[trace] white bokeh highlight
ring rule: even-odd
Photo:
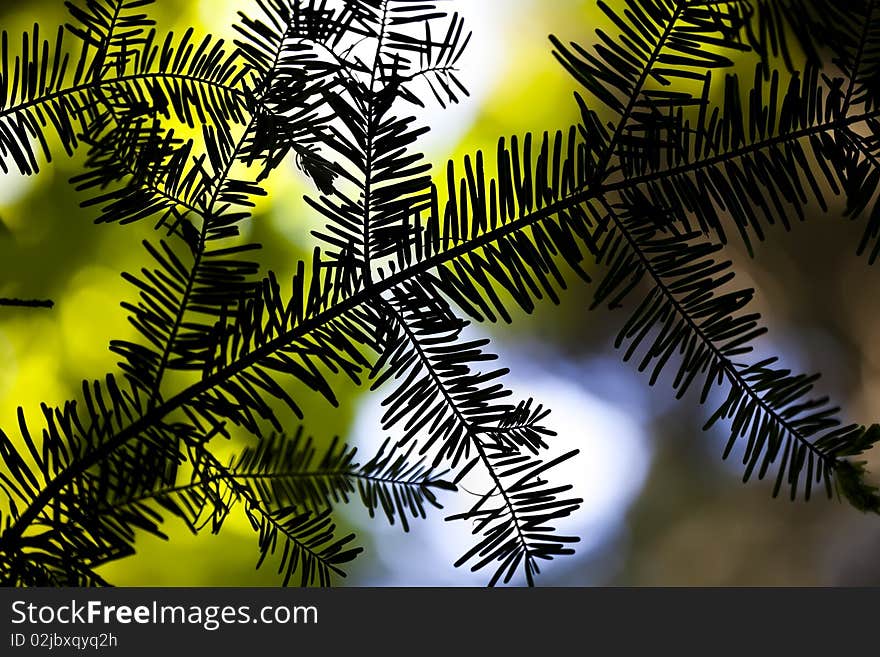
[[[557,523],[560,533],[578,536],[582,542],[575,545],[576,555],[542,564],[542,579],[551,579],[557,584],[564,584],[568,576],[625,533],[625,514],[645,483],[651,465],[651,448],[642,422],[648,419],[629,412],[626,407],[599,397],[573,375],[577,371],[571,364],[541,355],[540,364],[520,356],[502,353],[499,361],[513,371],[504,379],[517,398],[531,397],[553,410],[545,424],[559,434],[551,440],[547,460],[576,448],[580,453],[554,470],[553,481],[573,483],[571,495],[585,500],[577,513]],[[371,520],[360,515],[351,518],[362,527],[361,536],[370,536],[370,550],[352,574],[352,584],[367,586],[484,586],[493,574],[489,569],[473,573],[466,567],[455,569],[453,563],[474,544],[470,524],[464,521],[446,522],[446,516],[468,510],[475,497],[492,487],[486,471],[476,468],[464,481],[458,493],[442,493],[443,510],[432,509],[427,519],[414,523],[409,535],[379,518]],[[381,430],[383,390],[364,397],[350,439],[364,456],[374,453],[389,433]],[[521,348],[516,353],[525,354],[530,350]],[[392,431],[393,440],[400,437]]]

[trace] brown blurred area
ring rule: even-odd
[[[788,500],[784,489],[777,500],[771,497],[773,479],[740,483],[741,468],[731,454],[728,467],[719,459],[728,436],[699,430],[712,409],[699,407],[691,395],[671,405],[649,429],[655,453],[650,476],[640,495],[627,514],[627,529],[616,546],[615,574],[607,579],[591,570],[585,580],[631,586],[880,586],[880,518],[862,513],[819,490],[809,502]],[[756,306],[770,332],[757,344],[796,372],[823,373],[815,392],[828,396],[841,406],[843,420],[861,424],[875,423],[880,415],[880,357],[880,298],[875,291],[880,283],[880,267],[855,254],[864,227],[845,218],[840,206],[795,225],[790,233],[776,226],[750,259],[740,243],[728,244],[727,253],[738,266],[737,286],[757,288]],[[584,345],[605,345],[611,354],[614,333],[626,318],[626,309],[612,313],[596,310],[560,338],[572,355],[582,352]],[[871,482],[880,483],[880,455],[876,449],[866,457]],[[671,388],[661,380],[652,394],[672,397]],[[571,573],[554,584],[577,583],[578,573]],[[587,298],[567,304],[586,308]]]
[[[631,514],[634,550],[619,581],[634,584],[798,585],[872,586],[880,584],[880,520],[820,495],[810,502],[769,499],[770,484],[740,485],[728,471],[719,479],[693,476],[704,469],[687,456],[702,452],[709,460],[716,458],[722,446],[716,442],[713,450],[701,450],[693,442],[707,436],[681,434],[685,427],[699,425],[698,417],[668,419],[658,436],[659,452],[650,481]],[[844,420],[862,424],[875,423],[880,415],[878,392],[880,381],[880,298],[875,291],[880,283],[880,269],[855,253],[864,227],[845,218],[839,206],[825,215],[817,214],[787,233],[780,227],[772,230],[751,261],[733,245],[729,250],[739,267],[741,281],[751,279],[759,292],[757,302],[771,333],[768,337],[786,365],[785,353],[796,354],[795,370],[824,374],[816,389],[841,405]],[[880,481],[880,456],[875,449],[867,458],[874,483]]]

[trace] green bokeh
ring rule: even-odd
[[[135,272],[149,263],[141,240],[159,238],[147,221],[133,226],[96,225],[97,208],[79,208],[82,198],[67,181],[82,169],[83,150],[68,159],[61,154],[29,180],[10,173],[0,191],[0,295],[55,300],[53,311],[4,310],[0,330],[0,351],[5,366],[0,374],[0,426],[14,427],[16,408],[21,405],[29,417],[37,418],[40,403],[57,404],[76,397],[83,378],[99,378],[105,373],[118,371],[115,355],[107,349],[113,339],[138,339],[119,302],[136,296],[119,273]],[[492,13],[500,11],[502,3],[485,10],[489,20],[476,26],[471,48],[478,62],[487,36],[502,46],[489,54],[497,59],[490,88],[473,90],[482,100],[469,104],[466,124],[450,141],[435,146],[429,157],[442,164],[449,157],[461,163],[463,155],[484,148],[491,163],[498,136],[563,128],[578,120],[569,79],[551,56],[547,34],[572,25],[587,26],[598,13],[582,1],[513,3],[505,20],[496,22]],[[102,574],[117,585],[277,584],[277,578],[270,566],[254,573],[256,538],[241,512],[231,517],[218,537],[205,532],[193,537],[177,522],[166,523],[167,541],[146,535],[137,542],[138,555],[103,567]],[[315,241],[309,234],[320,220],[301,199],[312,191],[290,162],[270,179],[268,201],[261,203],[246,230],[246,239],[264,244],[258,259],[285,281],[298,260],[308,258]],[[159,0],[148,8],[160,31],[183,32],[187,27],[230,39],[236,10],[254,11],[253,2],[224,0]],[[360,390],[340,380],[338,410],[305,390],[295,394],[305,411],[305,430],[320,443],[348,433]],[[13,0],[0,7],[0,25],[13,36],[39,22],[42,37],[53,35],[56,26],[68,20],[61,0]],[[360,543],[370,549],[369,536],[361,536]],[[219,446],[220,453],[231,452],[233,445]],[[531,102],[538,91],[543,102]],[[343,515],[340,530],[348,529]]]

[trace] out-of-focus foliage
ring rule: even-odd
[[[139,300],[122,304],[139,336],[110,342],[122,373],[83,383],[79,400],[42,408],[46,427],[38,447],[23,411],[18,413],[21,446],[2,434],[8,502],[0,545],[3,581],[16,584],[101,584],[100,565],[134,554],[137,529],[161,536],[164,517],[177,516],[195,533],[208,525],[217,534],[237,505],[259,537],[259,562],[276,557],[283,584],[326,585],[362,550],[349,546],[354,536],[337,534],[329,495],[320,511],[272,494],[274,487],[246,485],[249,478],[321,477],[326,470],[295,470],[285,459],[301,460],[278,440],[269,454],[250,460],[260,471],[242,471],[243,457],[224,466],[211,442],[246,431],[259,439],[268,425],[280,433],[305,412],[294,386],[338,406],[337,380],[396,379],[414,357],[431,393],[422,403],[435,407],[418,420],[422,426],[444,406],[452,410],[447,419],[430,427],[443,440],[432,466],[465,461],[459,479],[478,463],[490,471],[505,505],[487,516],[479,549],[492,552],[474,568],[498,562],[493,582],[522,570],[530,584],[539,570],[537,561],[573,553],[566,545],[579,539],[558,535],[547,523],[577,510],[579,499],[556,498],[569,487],[551,488],[543,477],[559,460],[544,462],[536,456],[545,446],[541,406],[500,402],[508,393],[480,374],[467,375],[473,347],[466,342],[444,351],[432,347],[438,335],[458,338],[459,323],[427,281],[396,271],[403,250],[419,238],[408,221],[425,210],[435,210],[430,233],[441,229],[429,169],[409,147],[424,130],[393,114],[399,103],[425,106],[413,88],[425,84],[442,108],[466,93],[455,68],[469,40],[461,18],[419,3],[369,0],[332,4],[307,0],[272,0],[256,3],[264,16],[254,20],[242,12],[233,54],[211,37],[158,37],[149,14],[138,13],[153,0],[109,0],[67,5],[74,19],[66,27],[80,42],[73,73],[68,75],[62,28],[53,44],[40,45],[37,27],[23,39],[22,55],[3,68],[6,153],[24,175],[39,171],[38,153],[52,160],[44,117],[48,115],[65,152],[87,143],[86,171],[71,181],[89,195],[83,207],[100,207],[99,223],[133,224],[150,218],[169,240],[143,243],[152,264],[122,277],[138,291]],[[328,249],[296,264],[287,300],[273,271],[257,281],[258,264],[247,259],[257,246],[241,242],[241,226],[264,191],[260,184],[290,154],[323,195],[308,203],[329,221],[325,232],[313,232]],[[405,493],[406,502],[380,503],[389,519],[423,514],[428,487],[453,488],[409,456],[378,456],[349,475],[367,480],[374,492],[361,496],[371,513],[379,504],[372,498]],[[437,307],[437,314],[412,312],[427,302]],[[413,343],[412,352],[396,352],[398,339]],[[181,382],[177,392],[167,392],[169,378]],[[432,38],[442,20],[445,37]],[[415,383],[409,374],[397,392]],[[379,353],[373,364],[363,351]],[[485,413],[465,413],[466,404]]]

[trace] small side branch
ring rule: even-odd
[[[15,307],[37,308],[50,309],[54,307],[54,301],[46,299],[29,299],[7,298],[0,298],[0,306]]]

